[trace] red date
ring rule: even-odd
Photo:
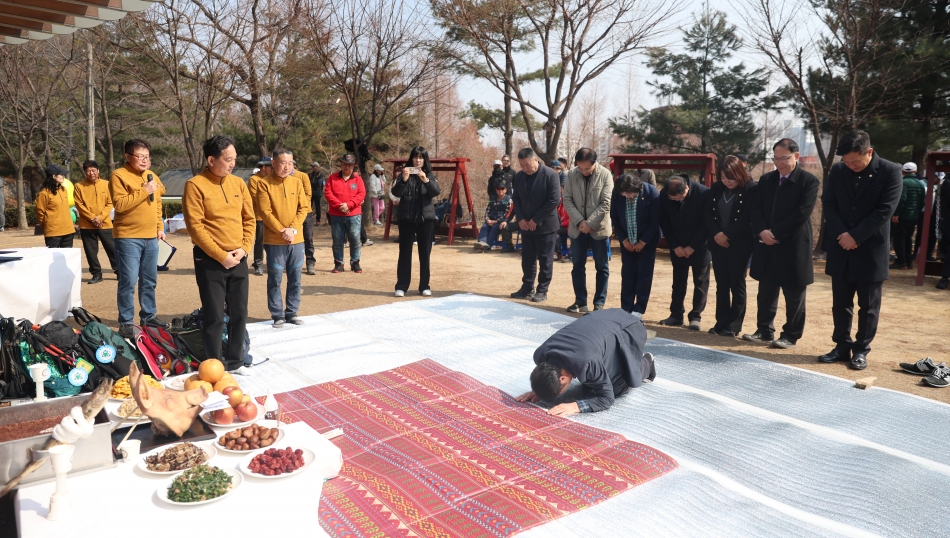
[[[249,464],[248,467],[251,472],[268,476],[277,476],[291,473],[300,468],[304,465],[303,455],[303,451],[299,449],[294,450],[289,447],[283,449],[279,449],[271,448],[253,458]]]

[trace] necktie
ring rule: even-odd
[[[783,186],[787,179],[787,176],[781,176],[780,178],[780,182],[779,187]]]

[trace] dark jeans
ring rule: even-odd
[[[568,249],[568,240],[569,236],[567,227],[561,226],[557,232],[559,241],[558,248],[560,253]]]
[[[203,316],[202,335],[207,358],[220,358],[224,363],[226,370],[235,370],[244,363],[243,344],[248,311],[248,272],[247,257],[243,258],[238,264],[230,269],[225,269],[220,263],[208,256],[197,245],[193,250],[195,272]],[[228,317],[227,327],[229,344],[227,355],[222,354],[222,338],[225,324],[224,317],[226,313]],[[225,313],[225,303],[228,309]]]
[[[68,234],[70,235],[56,236],[48,236],[44,237],[45,245],[49,248],[73,248],[73,242],[74,234]]]
[[[495,245],[502,230],[500,227],[501,222],[496,222],[495,225],[490,226],[486,223],[483,224],[479,232],[478,241],[483,242],[491,246]]]
[[[586,305],[588,297],[586,274],[586,263],[588,250],[592,250],[595,266],[595,291],[593,299],[593,305],[602,305],[606,303],[609,274],[609,262],[608,258],[609,238],[603,239],[594,239],[589,233],[580,233],[577,238],[572,238],[571,253],[573,265],[572,272],[572,280],[576,304]]]
[[[114,249],[114,241],[111,229],[80,229],[80,236],[89,267],[90,273],[94,276],[101,276],[102,272],[100,263],[98,258],[99,246],[100,240],[110,262],[111,267],[115,272],[116,268]]]
[[[399,255],[397,265],[397,282],[395,288],[404,292],[408,291],[411,278],[413,242],[417,242],[420,271],[419,292],[430,289],[430,259],[434,234],[435,221],[414,222],[407,219],[400,219],[399,224]]]
[[[553,274],[553,257],[557,236],[556,232],[542,234],[521,234],[522,248],[522,259],[523,281],[521,289],[526,290],[535,289],[534,283],[536,274],[538,281],[536,293],[547,293]]]
[[[833,304],[832,309],[834,324],[833,339],[838,349],[855,353],[869,353],[871,349],[870,344],[876,333],[880,312],[883,282],[849,282],[844,279],[832,277]],[[854,300],[856,294],[859,308],[858,319],[858,329],[853,341],[851,335]]]
[[[727,248],[719,248],[711,249],[712,266],[716,283],[716,323],[714,327],[717,330],[732,330],[737,334],[741,332],[747,305],[746,278],[747,270],[751,254],[748,250],[737,250],[735,246]]]
[[[912,239],[914,230],[916,226],[916,222],[905,222],[901,221],[893,225],[894,231],[894,246],[896,257],[896,265],[911,265],[913,261],[912,255],[913,243]]]
[[[647,246],[641,252],[630,252],[621,245],[621,308],[629,313],[636,312],[642,315],[646,310],[652,288],[656,254],[656,248]]]
[[[329,220],[331,228],[332,242],[332,252],[335,263],[343,263],[343,252],[344,240],[348,240],[350,253],[350,264],[360,260],[361,246],[360,240],[361,226],[361,215],[349,216],[336,216],[330,215]]]
[[[312,212],[306,215],[303,225],[303,230],[305,255],[305,259],[308,266],[315,264],[313,236],[315,217],[315,213]]]
[[[786,306],[786,322],[780,337],[796,342],[803,335],[806,313],[806,294],[807,286],[797,287],[781,286],[770,280],[761,280],[759,284],[757,299],[757,328],[763,335],[774,336],[774,321],[777,311],[778,300],[780,290],[784,295]]]
[[[255,241],[253,249],[253,266],[255,269],[263,266],[264,254],[263,243],[264,229],[263,220],[257,220],[256,224]]]
[[[301,296],[301,281],[302,267],[304,262],[303,243],[288,245],[265,245],[265,250],[267,254],[267,288],[268,308],[272,319],[289,319],[297,314],[299,308]],[[282,300],[281,293],[281,283],[285,270],[287,275],[286,305]]]
[[[118,271],[117,302],[119,313],[119,324],[131,324],[134,320],[134,300],[137,284],[140,309],[139,313],[140,324],[144,325],[147,320],[156,316],[157,308],[155,290],[157,283],[157,271],[158,241],[156,237],[150,238],[115,238],[115,257]]]
[[[670,308],[671,316],[682,320],[685,312],[684,302],[687,290],[687,285],[690,269],[692,269],[694,290],[691,310],[688,315],[688,321],[699,321],[707,301],[711,258],[708,250],[695,252],[689,257],[678,257],[671,248],[670,253],[673,269],[672,298]]]

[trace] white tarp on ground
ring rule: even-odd
[[[804,536],[827,535],[942,536],[950,523],[950,512],[945,506],[950,487],[950,405],[884,389],[857,390],[850,381],[765,361],[658,338],[647,345],[657,360],[658,381],[630,392],[606,412],[577,416],[578,421],[616,432],[664,451],[678,460],[680,469],[602,504],[521,534],[534,537],[703,536]],[[242,386],[256,394],[286,391],[321,382],[384,370],[427,357],[516,395],[527,390],[534,347],[573,318],[511,302],[470,295],[459,295],[303,318],[307,325],[273,330],[268,322],[249,326],[252,348],[272,360],[254,368],[255,376],[240,379]]]

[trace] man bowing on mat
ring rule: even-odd
[[[530,377],[532,390],[516,398],[521,402],[551,401],[566,391],[572,380],[576,378],[592,395],[575,402],[563,403],[553,407],[547,412],[556,416],[600,411],[609,408],[617,397],[655,378],[656,373],[652,354],[643,352],[646,341],[646,331],[641,319],[620,309],[607,309],[590,313],[564,327],[551,336],[535,351],[534,360],[536,366]]]

